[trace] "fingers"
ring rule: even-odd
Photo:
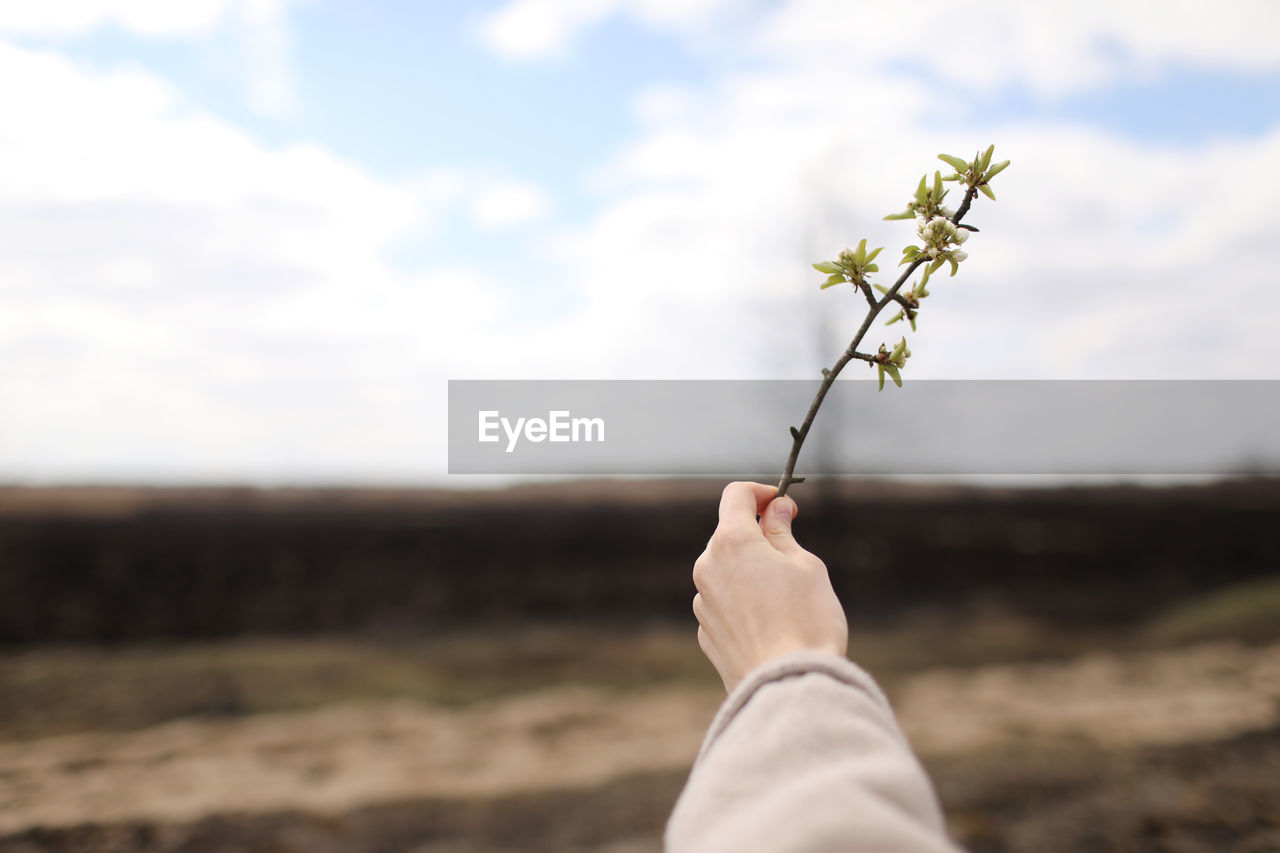
[[[739,526],[745,523],[755,524],[756,518],[765,508],[776,492],[776,487],[747,482],[734,482],[726,486],[722,494],[719,511],[719,523],[725,526]]]
[[[769,503],[761,517],[760,526],[768,542],[777,550],[785,554],[792,554],[805,551],[794,538],[791,525],[798,510],[797,504],[789,497],[785,496]]]

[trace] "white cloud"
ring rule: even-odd
[[[639,23],[654,27],[685,27],[704,24],[733,4],[730,0],[515,0],[481,20],[478,29],[482,41],[505,58],[513,60],[545,59],[561,55],[572,40],[588,29],[614,15],[624,14]]]
[[[113,26],[148,37],[186,37],[207,33],[237,18],[259,21],[276,17],[297,0],[153,0],[43,0],[30,3],[7,3],[0,7],[0,32],[28,36],[76,36],[106,26]]]
[[[443,167],[431,170],[415,179],[414,184],[421,197],[432,205],[438,215],[461,215],[471,224],[485,231],[500,230],[536,222],[545,218],[551,210],[551,198],[544,189],[528,181],[499,176],[482,171],[455,167]]]
[[[210,40],[226,32],[237,42],[231,73],[243,79],[251,110],[274,119],[288,116],[299,109],[287,16],[291,8],[307,0],[100,0],[42,0],[38,2],[0,4],[0,34],[64,40],[85,35],[99,29],[114,27],[140,37],[156,39],[173,38]]]
[[[188,35],[209,30],[236,7],[241,5],[242,0],[187,0],[177,3],[166,0],[43,0],[37,3],[8,3],[0,8],[0,32],[24,35],[53,36],[79,35],[101,26],[111,25],[149,36]]]
[[[539,188],[530,184],[519,182],[493,184],[482,189],[472,201],[471,209],[473,221],[485,229],[497,229],[532,221],[544,216],[550,201]]]
[[[1011,119],[962,133],[946,129],[953,105],[904,67],[930,66],[959,89],[1000,88],[1020,81],[1047,93],[1098,85],[1147,64],[1198,64],[1240,70],[1280,66],[1280,48],[1255,38],[1253,21],[1275,15],[1266,4],[1228,4],[1233,14],[1187,7],[1188,16],[1117,11],[1114,4],[1010,4],[953,15],[950,6],[796,2],[781,4],[743,37],[766,64],[718,75],[706,88],[663,86],[636,99],[639,133],[593,173],[602,209],[586,226],[562,233],[554,245],[586,299],[581,328],[609,327],[617,344],[606,367],[628,375],[780,376],[811,375],[815,348],[785,332],[787,324],[822,325],[804,315],[829,317],[828,362],[862,310],[853,293],[818,293],[807,265],[866,235],[890,255],[912,238],[911,227],[879,218],[901,207],[921,170],[937,167],[937,151],[966,154],[992,140],[1015,165],[1000,177],[998,205],[979,200],[972,219],[983,227],[960,278],[939,280],[923,315],[913,372],[917,376],[1173,377],[1274,376],[1280,368],[1280,348],[1257,317],[1280,315],[1280,299],[1254,250],[1269,241],[1267,203],[1280,192],[1280,181],[1267,166],[1280,156],[1280,128],[1261,137],[1162,147],[1082,126]],[[919,47],[921,20],[947,21],[944,46],[932,51]],[[696,37],[697,23],[676,22],[676,37]],[[992,36],[988,49],[969,49],[982,31]],[[673,327],[680,316],[685,335],[655,333]]]
[[[1050,0],[1030,4],[1020,0],[997,0],[960,9],[952,0],[920,0],[907,6],[870,0],[799,0],[769,5],[711,0],[513,0],[481,21],[480,34],[487,45],[506,58],[530,60],[557,56],[611,15],[619,14],[682,38],[704,37],[729,23],[745,47],[788,64],[848,70],[898,62],[963,87],[992,88],[1018,83],[1044,95],[1086,90],[1135,75],[1150,75],[1174,63],[1251,72],[1280,68],[1274,41],[1258,35],[1280,29],[1280,7],[1270,0],[1237,0],[1209,5],[1192,0]]]
[[[956,131],[953,91],[935,92],[921,68],[966,93],[1024,82],[1039,93],[1078,91],[1170,65],[1249,70],[1280,67],[1280,48],[1254,34],[1274,15],[1269,4],[1218,4],[1211,15],[1190,4],[1178,15],[1143,4],[1008,4],[954,14],[949,6],[791,1],[737,22],[706,84],[664,83],[634,98],[635,133],[603,162],[581,164],[599,208],[572,226],[551,224],[551,193],[519,175],[436,164],[413,181],[390,183],[315,143],[270,148],[234,126],[195,112],[171,85],[136,70],[94,75],[55,54],[0,45],[0,78],[28,84],[0,88],[0,304],[0,473],[57,476],[180,471],[211,476],[425,476],[442,472],[445,377],[810,377],[838,351],[863,309],[851,291],[819,291],[810,264],[865,236],[886,248],[887,273],[911,227],[885,221],[941,149],[964,155],[991,141],[1015,164],[998,179],[999,204],[980,199],[971,220],[982,227],[959,278],[940,277],[922,314],[909,376],[992,377],[1274,377],[1280,368],[1279,297],[1262,248],[1270,245],[1280,133],[1163,147],[1083,126],[1013,118]],[[517,0],[487,22],[489,43],[509,58],[553,57],[610,14],[667,30],[673,38],[705,40],[721,3]],[[488,258],[410,274],[387,263],[388,250],[452,217],[482,229],[524,225],[539,257],[521,259],[518,284]],[[151,18],[151,27],[193,33],[242,7],[227,0],[184,23]],[[947,46],[935,54],[915,44],[922,21],[945,21]],[[962,45],[981,31],[994,40],[985,49]]]
[[[0,44],[0,78],[24,80],[24,87],[0,87],[0,111],[8,117],[0,139],[0,342],[0,469],[7,476],[126,476],[287,477],[295,475],[410,478],[443,469],[442,380],[500,364],[504,323],[495,283],[485,271],[434,268],[410,274],[387,263],[387,249],[402,239],[421,239],[439,211],[418,187],[385,182],[314,144],[269,148],[232,126],[193,111],[170,86],[138,71],[99,76],[52,54]]]

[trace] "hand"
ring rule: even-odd
[[[824,562],[798,545],[790,530],[798,506],[788,497],[772,500],[777,488],[760,484],[736,482],[725,487],[720,504],[718,526],[693,568],[693,580],[698,591],[692,606],[700,625],[698,635],[700,647],[719,673],[730,692],[749,671],[775,657],[795,651],[818,650],[843,656],[847,653],[848,627],[844,611],[834,592]]]

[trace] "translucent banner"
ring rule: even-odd
[[[915,380],[879,391],[871,380],[840,380],[833,385],[807,438],[796,473],[836,475],[1201,475],[1280,470],[1280,381],[965,381]],[[818,380],[758,381],[633,380],[615,381],[454,381],[449,382],[449,472],[455,474],[778,476],[791,445],[789,427],[801,424],[819,384]]]

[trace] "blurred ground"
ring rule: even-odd
[[[154,636],[121,642],[39,641],[0,647],[0,851],[469,851],[554,850],[657,851],[661,827],[722,693],[712,669],[700,658],[687,614],[656,619],[505,619],[417,632],[324,631],[197,638]],[[895,602],[882,618],[855,619],[850,653],[882,681],[939,789],[955,835],[974,850],[1280,850],[1280,566],[1265,570],[1276,543],[1249,521],[1269,506],[1254,493],[1224,499],[1247,513],[1201,531],[1201,538],[1232,532],[1234,553],[1257,562],[1214,575],[1179,576],[1173,559],[1163,588],[1190,592],[1152,595],[1149,607],[1100,602],[1098,620],[1018,604],[1046,584],[954,601]],[[57,541],[31,540],[33,525],[66,525],[69,518],[103,519],[103,508],[27,492],[0,505],[0,571],[9,590],[22,587],[6,558],[57,549]],[[1090,492],[1064,511],[1065,529],[1048,512],[1031,549],[1025,523],[1008,558],[984,544],[994,563],[1054,551],[1058,529],[1100,536],[1083,509],[1101,500]],[[982,516],[1007,505],[982,495],[969,504]],[[646,483],[633,511],[664,504]],[[1106,572],[1083,565],[1080,582],[1093,589]],[[132,572],[129,553],[116,552],[117,577]],[[1196,514],[1196,499],[1184,492],[1172,503]],[[1131,578],[1117,577],[1117,597],[1132,596]],[[193,564],[175,552],[171,572]],[[1222,492],[1200,493],[1221,509]],[[6,506],[21,536],[3,524]],[[33,514],[35,499],[52,502]]]

